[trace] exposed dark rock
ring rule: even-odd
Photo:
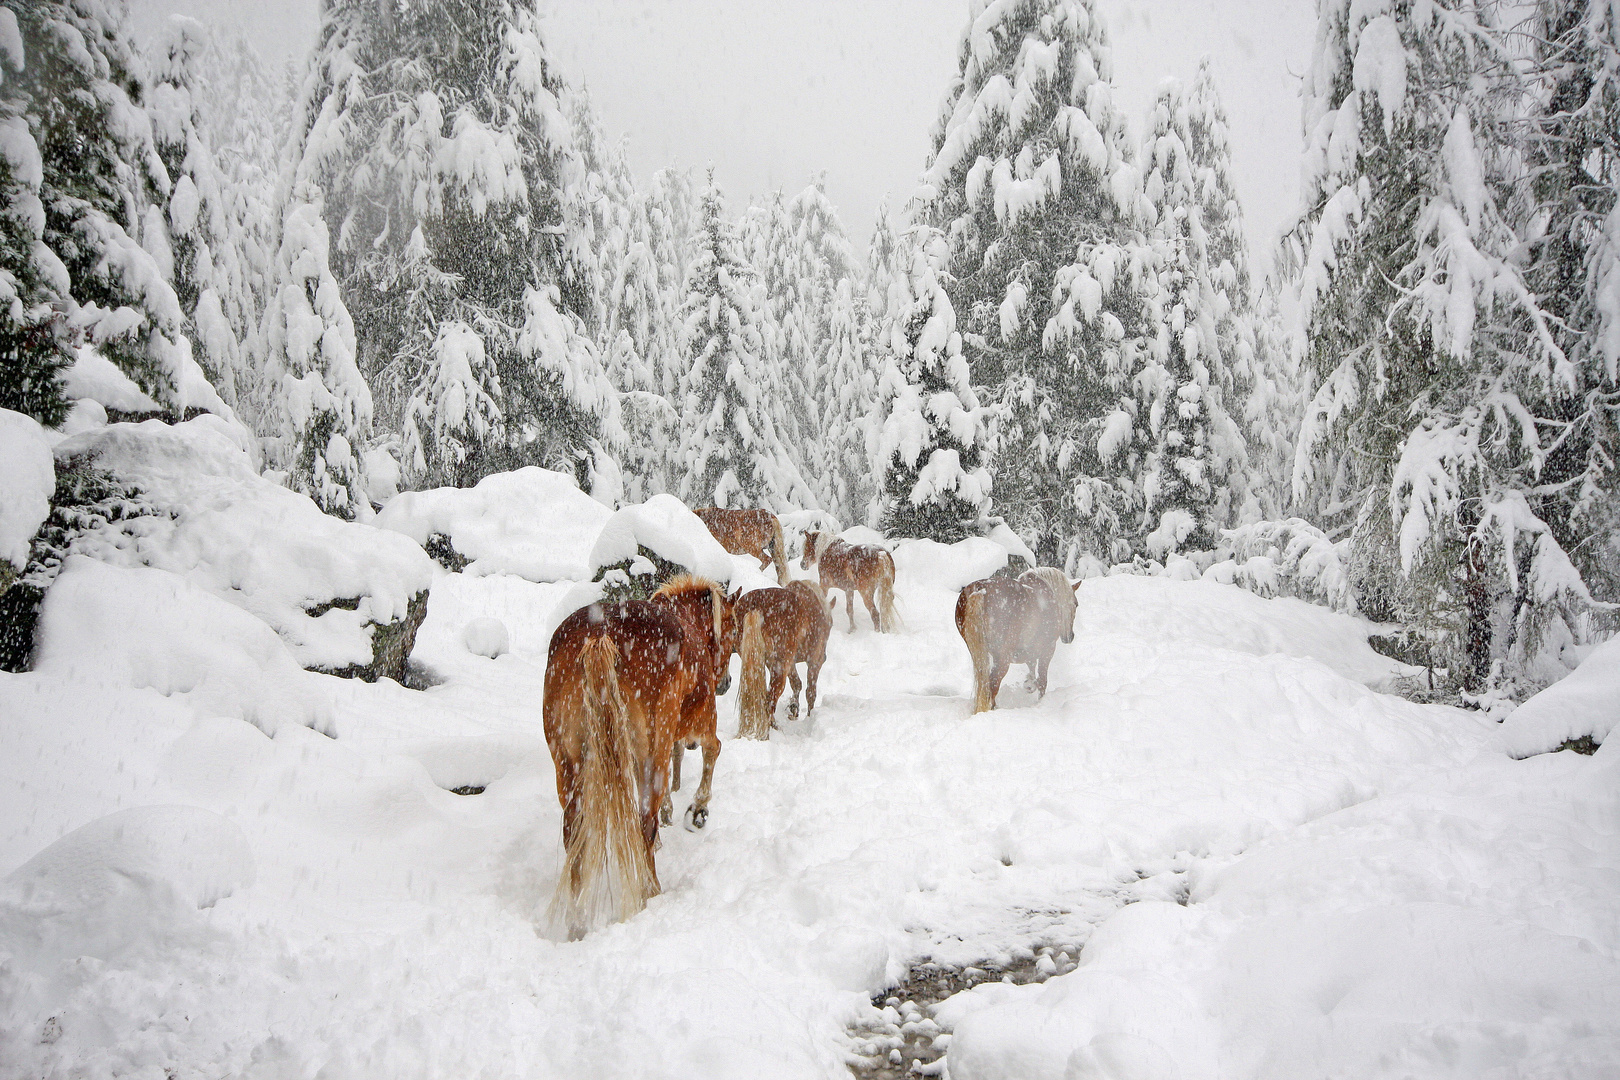
[[[425,552],[447,570],[451,572],[462,572],[468,564],[469,560],[457,552],[450,537],[441,533],[432,533],[423,546]]]
[[[592,580],[606,582],[603,601],[615,603],[630,600],[647,600],[663,584],[675,577],[688,572],[687,568],[663,558],[644,546],[638,545],[638,559],[628,559],[599,569]],[[634,573],[631,568],[643,559],[653,567],[653,572]]]
[[[372,630],[373,661],[369,664],[348,666],[340,669],[316,668],[324,673],[346,678],[358,678],[371,683],[386,676],[405,686],[411,686],[409,659],[416,636],[427,610],[428,590],[423,590],[410,599],[405,617],[384,624],[368,623]],[[360,598],[342,598],[308,609],[310,614],[317,617],[332,609],[357,610]]]

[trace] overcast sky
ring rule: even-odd
[[[929,151],[928,133],[955,65],[955,46],[968,16],[968,0],[817,0],[792,4],[765,0],[541,0],[553,55],[570,81],[586,83],[608,133],[627,136],[630,163],[640,181],[667,163],[702,169],[713,162],[734,211],[776,188],[794,192],[820,172],[856,244],[863,247],[883,196],[898,206],[912,193]],[[1260,265],[1268,264],[1272,238],[1296,208],[1300,151],[1298,77],[1305,69],[1315,19],[1311,0],[1097,0],[1113,40],[1116,85],[1133,119],[1144,113],[1164,76],[1191,81],[1202,55],[1210,54],[1231,122],[1235,164],[1251,242]],[[314,39],[317,0],[132,0],[139,29],[176,10],[245,31],[274,60],[303,54]]]

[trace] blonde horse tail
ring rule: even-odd
[[[582,675],[581,716],[584,755],[580,771],[577,819],[557,891],[570,938],[577,939],[594,927],[631,917],[643,909],[647,900],[660,892],[651,853],[644,842],[636,802],[635,781],[631,774],[630,720],[616,672],[620,651],[612,639],[600,635],[589,638],[579,650]]]
[[[880,623],[879,628],[880,632],[895,632],[898,628],[897,614],[894,607],[894,594],[893,589],[895,574],[895,569],[892,557],[888,552],[882,552],[883,569],[877,588],[877,595]]]
[[[779,584],[785,586],[788,582],[787,556],[782,527],[779,519],[773,514],[771,518],[773,531],[772,550],[773,559]]]
[[[974,676],[974,713],[994,710],[994,689],[989,686],[991,667],[990,645],[986,631],[985,595],[981,592],[973,592],[966,600],[962,630],[972,661]]]
[[[740,648],[742,660],[739,696],[739,736],[763,740],[769,737],[770,718],[766,713],[766,703],[768,677],[763,629],[763,614],[753,610],[745,616]]]

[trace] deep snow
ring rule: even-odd
[[[665,892],[638,917],[568,944],[537,932],[558,871],[560,814],[539,715],[548,632],[582,593],[578,583],[436,571],[415,657],[439,683],[424,692],[300,672],[195,570],[69,564],[47,604],[42,669],[0,680],[0,1075],[204,1077],[845,1077],[850,1024],[873,1018],[869,997],[923,958],[954,964],[1000,959],[1046,942],[1088,943],[1079,969],[1035,987],[979,987],[941,1005],[953,1077],[1013,1077],[1608,1076],[1620,1069],[1620,787],[1615,750],[1513,759],[1499,727],[1478,715],[1382,694],[1397,666],[1368,649],[1366,624],[1293,599],[1265,599],[1216,582],[1116,576],[1083,584],[1075,644],[1058,648],[1046,701],[1036,704],[1014,668],[994,714],[969,715],[971,668],[950,619],[956,588],[1006,560],[1000,544],[895,544],[902,633],[846,632],[839,612],[815,714],[759,743],[735,740],[735,700],[724,698],[712,818],[702,834],[667,829],[657,863]],[[469,650],[492,635],[497,620],[507,648]],[[736,580],[767,580],[744,558]]]

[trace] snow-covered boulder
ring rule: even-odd
[[[495,659],[509,651],[510,643],[508,631],[504,623],[494,617],[480,617],[469,621],[463,631],[462,639],[467,650],[475,655]]]
[[[29,416],[0,408],[0,592],[4,591],[28,563],[31,540],[49,515],[51,498],[55,487],[55,471],[50,445],[43,428]]]
[[[280,487],[256,473],[240,426],[210,414],[174,426],[158,421],[113,425],[64,440],[55,447],[58,462],[84,459],[139,489],[143,499],[163,513],[120,521],[80,538],[77,551],[118,566],[149,566],[171,572],[257,616],[278,633],[300,665],[350,676],[402,678],[416,629],[424,615],[434,566],[420,546],[404,535],[324,515],[308,497]]]
[[[35,632],[34,670],[79,682],[153,689],[166,696],[185,694],[207,715],[241,718],[273,736],[285,723],[330,730],[330,707],[316,685],[321,678],[301,669],[284,643],[266,623],[175,573],[158,569],[117,567],[82,556],[70,556],[43,599]]]
[[[387,503],[374,522],[377,527],[403,533],[425,548],[435,534],[446,537],[455,555],[466,562],[465,571],[476,576],[498,573],[514,574],[539,583],[587,578],[595,568],[588,566],[592,547],[613,512],[578,488],[570,475],[528,466],[515,471],[487,476],[471,489],[442,488],[400,494]]]
[[[613,513],[603,525],[589,554],[590,573],[599,576],[617,569],[632,577],[667,576],[672,566],[721,583],[729,583],[736,571],[732,557],[714,538],[702,521],[682,501],[668,494],[659,494],[642,504],[629,505]],[[665,562],[669,567],[657,567],[655,560]]]
[[[208,931],[196,912],[253,883],[256,869],[248,841],[241,828],[220,814],[192,806],[158,805],[122,810],[97,819],[66,834],[11,873],[0,886],[0,938],[22,966],[46,973],[62,961],[85,957],[107,962],[132,949],[153,948],[189,928],[200,937]]]
[[[1516,757],[1525,757],[1558,749],[1566,743],[1586,738],[1597,744],[1603,743],[1620,720],[1620,636],[1596,647],[1572,673],[1533,696],[1508,716],[1501,729],[1506,751]]]

